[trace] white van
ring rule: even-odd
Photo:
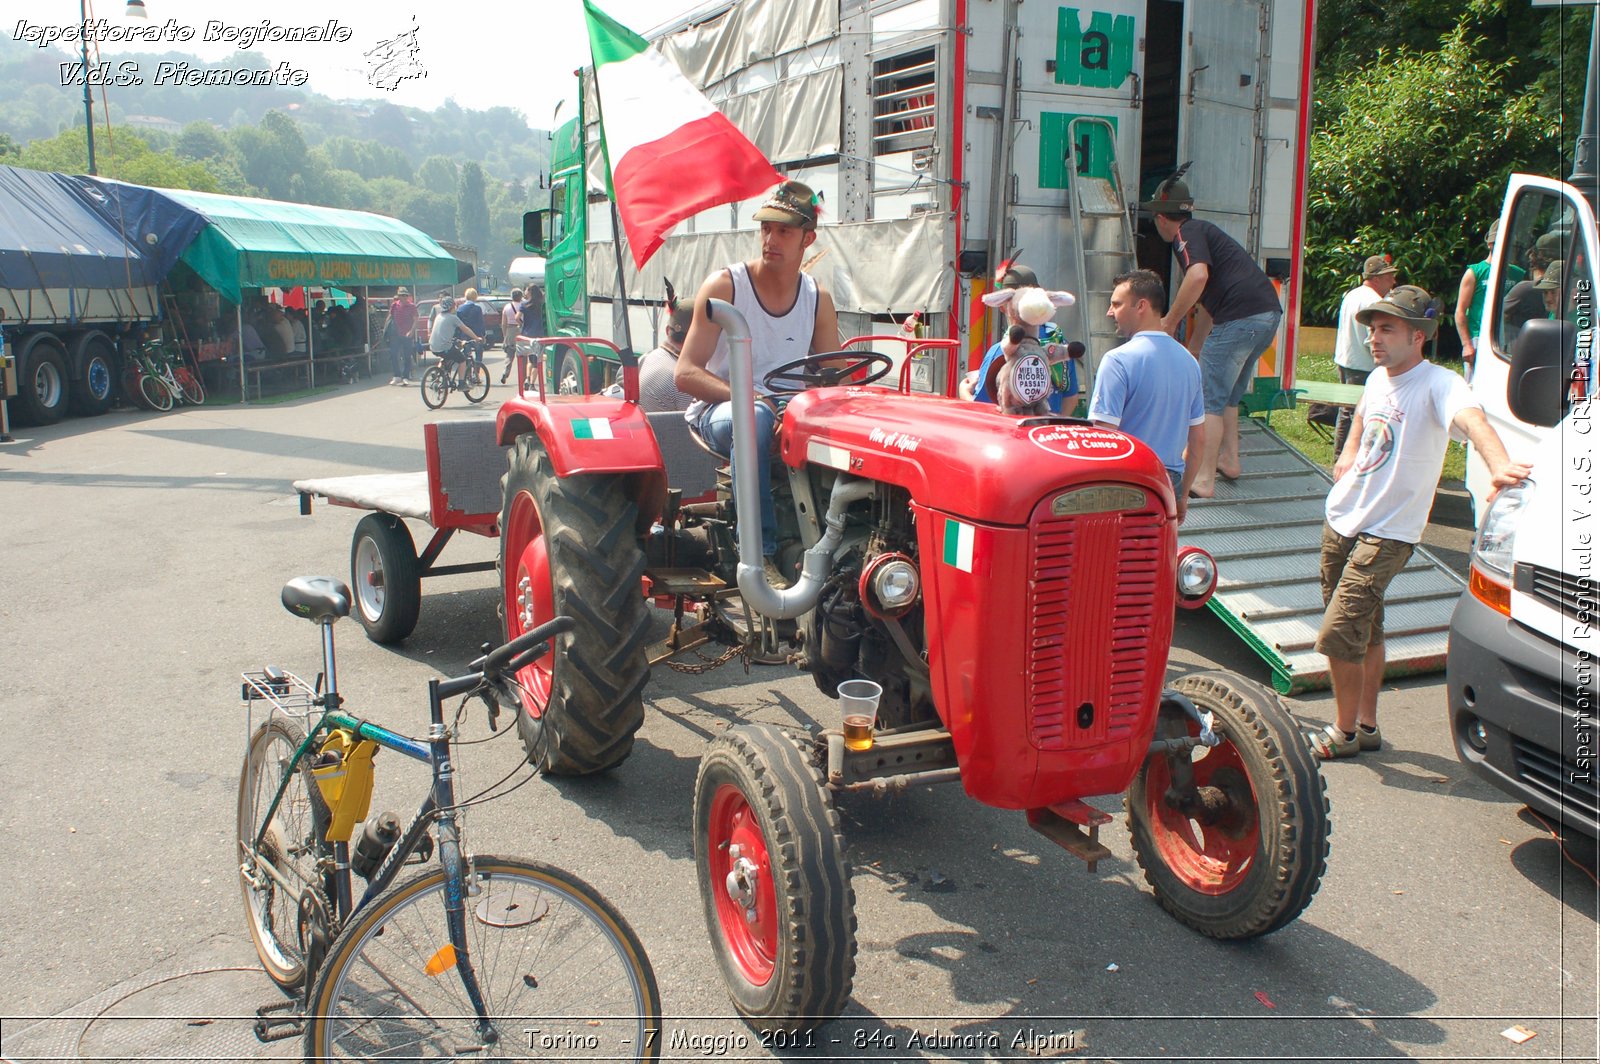
[[[1600,657],[1596,623],[1600,500],[1595,484],[1600,408],[1594,401],[1596,224],[1593,206],[1571,184],[1516,174],[1510,184],[1492,264],[1472,386],[1514,459],[1531,463],[1531,478],[1488,501],[1488,472],[1476,455],[1469,456],[1469,483],[1480,519],[1468,583],[1452,619],[1447,665],[1449,716],[1458,756],[1476,772],[1542,814],[1593,837],[1600,836],[1600,794],[1595,775]],[[1513,268],[1543,268],[1548,281],[1519,291]],[[1530,288],[1542,301],[1526,319]]]

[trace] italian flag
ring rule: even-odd
[[[573,434],[576,439],[589,440],[607,440],[615,438],[609,420],[603,418],[583,419],[579,418],[572,421]]]
[[[611,191],[636,265],[641,269],[663,242],[664,234],[680,221],[710,207],[751,198],[778,184],[783,179],[759,150],[664,56],[650,48],[645,40],[584,0],[602,122],[602,142],[610,172]]]
[[[973,566],[976,530],[973,525],[947,518],[944,524],[942,558],[945,563],[967,573],[973,572]]]

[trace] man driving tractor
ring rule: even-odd
[[[760,383],[771,369],[810,355],[839,349],[837,316],[832,298],[819,282],[801,270],[806,251],[816,240],[818,199],[808,186],[793,180],[783,182],[752,217],[760,223],[761,251],[759,259],[735,263],[710,275],[703,283],[695,299],[693,319],[676,367],[675,382],[679,390],[695,398],[684,416],[713,451],[732,460],[733,418],[728,376],[728,340],[707,313],[709,299],[727,300],[744,316],[752,333],[755,379]],[[776,565],[777,519],[770,483],[770,462],[779,405],[766,393],[755,409],[760,472],[762,554],[767,579],[776,586],[788,586],[791,578]]]

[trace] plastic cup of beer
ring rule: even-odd
[[[853,751],[870,750],[874,742],[874,730],[877,712],[882,693],[882,687],[873,681],[855,679],[845,681],[837,687],[842,716],[844,738],[846,747]]]

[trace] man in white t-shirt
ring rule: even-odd
[[[1325,611],[1315,648],[1327,656],[1336,704],[1336,723],[1311,737],[1314,751],[1323,758],[1347,757],[1382,747],[1375,713],[1384,671],[1383,600],[1388,583],[1405,566],[1428,521],[1451,432],[1467,437],[1490,468],[1495,492],[1527,477],[1530,467],[1511,461],[1466,383],[1458,374],[1423,361],[1423,346],[1437,331],[1438,311],[1427,291],[1407,284],[1359,312],[1356,319],[1370,330],[1374,368],[1354,413],[1352,432],[1333,469],[1335,481],[1327,500],[1321,552],[1321,579]]]
[[[1397,269],[1386,255],[1372,255],[1365,260],[1363,268],[1363,283],[1344,294],[1339,311],[1334,356],[1341,382],[1347,384],[1364,384],[1374,365],[1370,348],[1370,333],[1367,326],[1357,320],[1356,315],[1389,294],[1397,283]],[[1349,408],[1341,407],[1338,413],[1333,450],[1335,455],[1341,453],[1349,434],[1352,413]]]

